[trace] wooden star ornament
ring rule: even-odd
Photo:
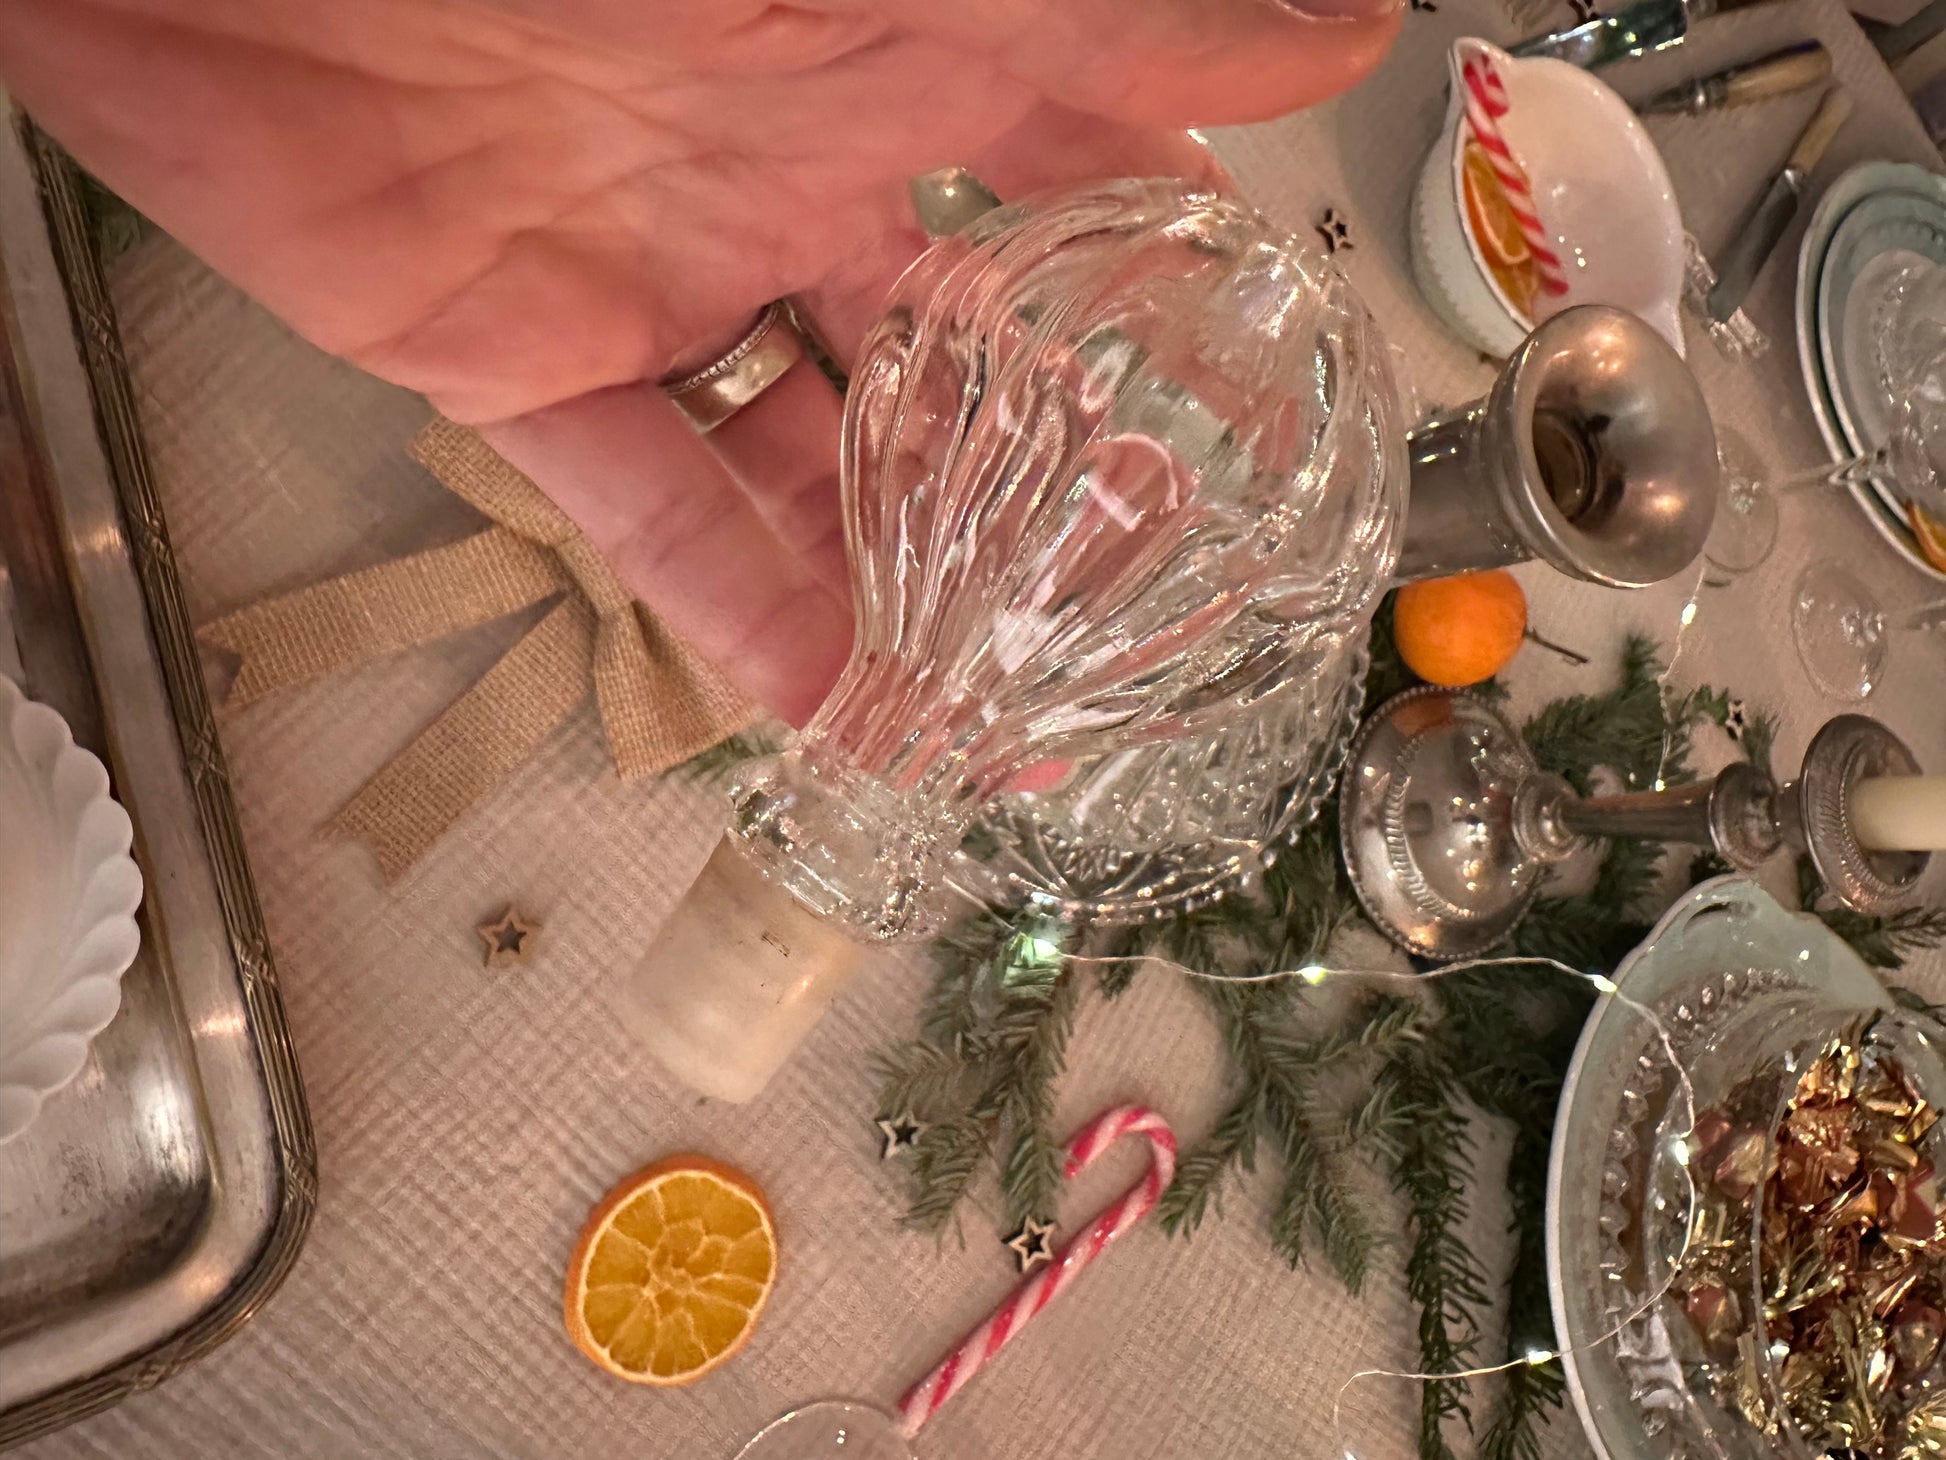
[[[889,1160],[901,1153],[915,1148],[926,1127],[908,1112],[899,1116],[877,1119],[876,1124],[882,1136],[881,1160]]]
[[[1354,248],[1351,228],[1348,219],[1335,208],[1327,207],[1316,225],[1316,231],[1323,241],[1328,253],[1335,255]]]
[[[1017,1231],[1004,1239],[1004,1245],[1014,1252],[1019,1272],[1024,1275],[1040,1265],[1051,1261],[1053,1257],[1051,1238],[1055,1227],[1054,1222],[1040,1222],[1030,1217],[1025,1219]]]
[[[479,925],[478,932],[485,946],[485,966],[495,968],[507,965],[523,965],[527,961],[533,945],[542,930],[541,924],[523,919],[513,906],[509,905],[499,919]]]

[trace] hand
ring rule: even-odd
[[[1006,196],[1062,181],[1125,174],[1221,178],[1182,126],[1259,119],[1320,100],[1356,82],[1379,61],[1397,26],[1397,0],[1312,0],[1314,15],[1273,0],[304,0],[7,0],[0,8],[0,70],[18,99],[109,185],[313,341],[474,425],[569,511],[668,625],[782,714],[807,717],[836,675],[851,641],[837,489],[838,400],[814,369],[801,365],[705,442],[651,382],[721,354],[769,299],[795,295],[843,361],[865,334],[891,281],[923,245],[905,190],[910,175],[964,162]]]

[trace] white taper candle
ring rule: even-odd
[[[1849,799],[1850,825],[1863,847],[1879,850],[1946,850],[1946,775],[1889,776],[1864,779],[1852,788]]]

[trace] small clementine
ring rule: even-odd
[[[1411,583],[1399,589],[1394,602],[1394,629],[1396,645],[1407,667],[1427,682],[1446,687],[1470,686],[1492,677],[1510,662],[1522,644],[1527,625],[1526,599],[1516,579],[1502,569]]]

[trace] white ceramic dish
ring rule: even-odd
[[[1451,92],[1445,125],[1422,169],[1413,200],[1411,241],[1414,272],[1428,301],[1457,333],[1487,353],[1503,357],[1516,349],[1539,319],[1575,304],[1600,303],[1627,309],[1648,321],[1682,354],[1683,229],[1672,183],[1652,139],[1620,95],[1576,66],[1552,59],[1517,60],[1483,41],[1464,37],[1451,53]],[[1505,80],[1509,106],[1499,128],[1529,176],[1538,213],[1567,269],[1568,293],[1541,299],[1535,320],[1527,321],[1490,273],[1467,220],[1464,198],[1464,144],[1473,133],[1467,121],[1462,68],[1472,56],[1485,56]]]
[[[1843,337],[1851,295],[1863,284],[1869,291],[1879,259],[1909,251],[1931,257],[1938,247],[1927,240],[1946,206],[1946,178],[1913,165],[1876,162],[1855,166],[1832,183],[1814,211],[1800,249],[1795,310],[1798,353],[1813,414],[1833,462],[1849,460],[1874,444],[1884,425],[1868,385],[1871,376],[1855,336],[1848,345]],[[1923,559],[1903,515],[1903,505],[1886,486],[1860,482],[1848,487],[1873,529],[1920,571],[1940,582],[1946,575]]]
[[[74,1078],[86,1061],[90,1042],[113,1018],[120,1003],[120,979],[135,957],[140,940],[134,914],[142,895],[142,877],[130,854],[133,832],[128,814],[110,797],[108,776],[97,757],[74,744],[68,726],[54,710],[28,700],[10,679],[0,676],[0,1144],[24,1131],[48,1096]]]

